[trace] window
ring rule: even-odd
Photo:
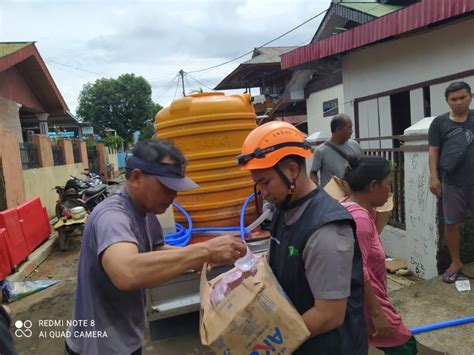
[[[323,102],[323,117],[327,117],[336,115],[337,113],[338,115],[338,99],[334,99],[332,100],[331,100]]]

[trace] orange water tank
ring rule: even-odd
[[[169,107],[164,108],[156,115],[155,128],[158,138],[166,138],[172,140],[181,150],[188,160],[187,173],[200,187],[189,192],[179,193],[177,201],[191,216],[194,227],[210,227],[239,226],[240,210],[245,200],[253,191],[253,183],[249,173],[240,169],[236,162],[236,156],[240,153],[243,142],[250,131],[256,127],[256,116],[249,94],[225,96],[222,92],[211,92],[195,94],[173,101]],[[246,210],[246,226],[256,218],[255,203],[251,202]],[[175,210],[175,217],[177,222],[185,224],[186,220],[179,212]]]

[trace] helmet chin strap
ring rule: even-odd
[[[280,206],[281,206],[282,209],[286,209],[295,191],[296,187],[296,179],[297,179],[299,175],[301,170],[298,171],[298,174],[296,178],[291,182],[281,169],[278,164],[274,166],[275,171],[276,171],[282,180],[287,186],[288,187],[288,191],[287,195],[285,199]]]

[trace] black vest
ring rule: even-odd
[[[277,209],[274,215],[272,226],[272,238],[270,248],[270,265],[276,277],[299,313],[303,314],[314,305],[314,298],[306,277],[304,263],[302,256],[307,241],[314,232],[327,223],[338,221],[346,221],[352,225],[355,234],[355,224],[351,216],[344,207],[331,197],[322,189],[316,188],[302,200],[310,201],[300,218],[292,225],[285,225],[283,209]],[[309,339],[294,354],[347,355],[367,354],[368,350],[366,329],[363,314],[363,282],[362,259],[357,240],[354,235],[355,241],[351,280],[351,294],[348,299],[345,320],[341,326],[333,330]]]

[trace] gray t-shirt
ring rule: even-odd
[[[110,245],[120,242],[130,242],[136,244],[140,253],[152,251],[156,247],[164,244],[161,227],[155,215],[146,212],[130,198],[126,190],[122,189],[113,194],[95,208],[87,223],[83,234],[73,314],[72,320],[77,323],[83,322],[69,327],[70,337],[66,339],[69,346],[74,352],[91,355],[98,354],[131,354],[142,346],[143,342],[146,317],[146,298],[144,290],[124,292],[116,288],[102,267],[100,256]]]
[[[311,172],[319,172],[320,180],[320,186],[324,187],[329,182],[334,175],[342,179],[349,163],[339,154],[326,144],[321,144],[315,149],[313,162]],[[341,145],[334,145],[346,154],[351,157],[357,158],[363,156],[363,152],[359,144],[353,140],[348,140],[347,142]]]
[[[348,222],[339,221],[326,224],[313,233],[308,240],[303,251],[302,256],[305,266],[305,275],[315,299],[323,299],[327,300],[348,298],[350,295],[352,265],[354,250],[354,233],[352,228]],[[301,205],[287,211],[284,216],[286,225],[290,225],[296,222],[306,209],[310,201],[307,201]]]

